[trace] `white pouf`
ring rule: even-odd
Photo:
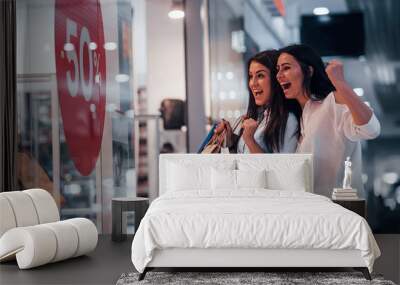
[[[63,221],[59,221],[59,214],[58,209],[52,197],[47,191],[40,189],[29,189],[31,190],[7,192],[0,193],[0,262],[16,258],[18,265],[20,269],[26,269],[86,254],[95,249],[98,241],[98,233],[96,227],[92,221],[84,218],[76,218]]]
[[[14,214],[11,205],[8,200],[4,197],[0,195],[0,237],[6,232],[11,229],[17,227],[16,222]]]

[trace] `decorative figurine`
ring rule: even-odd
[[[352,164],[350,160],[350,157],[347,157],[345,163],[344,161],[345,166],[344,173],[343,185],[343,189],[352,189],[351,184],[351,179],[352,173],[351,166]]]

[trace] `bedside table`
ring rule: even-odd
[[[124,232],[126,232],[126,225],[123,221],[122,217],[124,212],[129,211],[135,211],[135,232],[136,232],[142,219],[144,216],[149,206],[149,199],[141,197],[124,197],[122,198],[112,198],[112,241],[122,241],[126,240],[127,236]]]
[[[345,208],[356,213],[362,217],[366,219],[366,203],[365,199],[347,200],[340,200],[332,199],[333,202],[340,205]]]

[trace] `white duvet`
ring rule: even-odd
[[[259,248],[344,249],[359,249],[367,267],[372,272],[374,260],[380,255],[380,251],[365,219],[354,213],[334,203],[325,197],[305,192],[268,190],[262,189],[247,189],[249,190],[208,192],[190,191],[168,193],[154,200],[140,224],[132,244],[132,261],[136,269],[141,273],[152,258],[155,249],[176,248]]]

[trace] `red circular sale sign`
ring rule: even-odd
[[[94,168],[100,152],[104,123],[106,99],[106,62],[104,46],[104,36],[102,15],[99,0],[82,1],[78,0],[55,0],[55,49],[57,85],[64,132],[70,155],[78,171],[83,175],[89,175]]]

